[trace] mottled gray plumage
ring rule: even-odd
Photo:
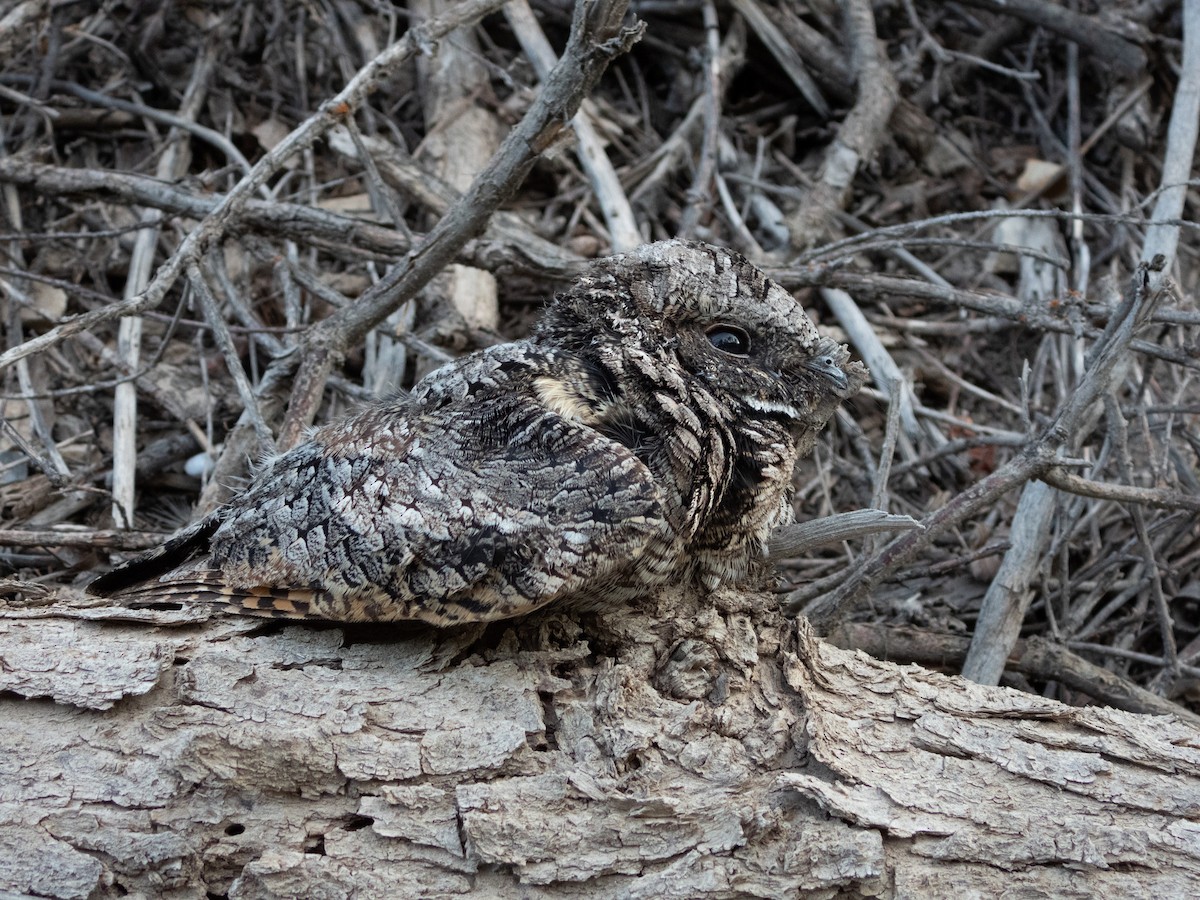
[[[709,587],[741,579],[763,555],[770,529],[791,519],[790,484],[795,462],[812,444],[840,400],[856,392],[867,373],[842,348],[818,333],[794,298],[736,253],[674,240],[601,261],[550,304],[531,338],[471,354],[426,376],[407,398],[365,409],[270,462],[245,493],[146,557],[127,563],[92,584],[97,592],[158,601],[184,597],[225,602],[244,612],[348,621],[420,620],[440,625],[517,616],[555,601],[615,602],[651,585],[692,578]]]

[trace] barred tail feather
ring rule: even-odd
[[[321,592],[302,588],[274,588],[263,586],[244,588],[230,585],[220,571],[209,569],[198,569],[183,573],[169,580],[146,582],[116,591],[111,596],[123,604],[132,607],[159,607],[163,605],[217,605],[229,613],[272,618],[297,619],[314,618],[311,611]]]

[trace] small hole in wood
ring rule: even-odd
[[[373,824],[374,820],[372,817],[363,815],[356,815],[350,817],[344,826],[344,831],[356,831],[369,826]]]

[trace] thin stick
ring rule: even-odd
[[[965,4],[1012,16],[1055,32],[1072,41],[1085,47],[1104,64],[1126,73],[1136,73],[1145,71],[1147,64],[1146,54],[1140,47],[1122,38],[1096,21],[1091,17],[1045,0],[964,0]]]
[[[577,156],[592,185],[611,240],[613,250],[619,252],[631,250],[643,242],[631,204],[605,151],[605,143],[591,121],[600,119],[599,109],[586,98],[571,121],[578,143]],[[505,16],[539,78],[545,81],[558,59],[526,0],[510,0],[504,7]]]
[[[822,546],[894,531],[921,530],[921,524],[910,516],[889,514],[885,510],[872,508],[841,513],[779,527],[771,534],[769,556],[772,561],[802,556]]]
[[[687,194],[687,203],[681,216],[678,235],[685,238],[692,237],[699,224],[702,210],[709,209],[713,192],[719,140],[721,105],[720,78],[720,47],[718,23],[715,5],[711,0],[702,0],[701,7],[706,38],[705,44],[706,56],[705,64],[703,120],[703,135],[695,174]]]
[[[0,529],[0,545],[7,546],[55,548],[107,549],[122,551],[144,550],[160,545],[169,534],[158,532],[119,530],[100,530],[86,529],[64,530],[52,529],[33,530],[27,529]]]
[[[192,262],[188,267],[188,278],[201,309],[212,330],[214,341],[221,352],[227,369],[233,379],[246,413],[249,417],[261,445],[260,449],[263,454],[273,454],[275,449],[271,432],[264,420],[254,391],[244,370],[225,321],[199,266]]]
[[[1200,497],[1162,488],[1148,488],[1131,485],[1100,482],[1066,472],[1058,468],[1052,468],[1037,476],[1044,482],[1061,491],[1095,499],[1128,504],[1135,504],[1157,509],[1174,510],[1179,509],[1200,512]]]
[[[0,370],[12,365],[16,360],[52,347],[68,337],[119,317],[137,314],[157,307],[191,261],[197,260],[204,251],[222,238],[237,220],[250,197],[276,173],[290,157],[311,145],[323,133],[353,111],[379,83],[426,46],[463,24],[475,21],[499,8],[505,0],[466,0],[443,16],[411,29],[399,40],[358,71],[342,91],[322,103],[318,110],[263,157],[188,235],[177,250],[159,269],[145,290],[118,303],[80,315],[0,355]]]
[[[963,671],[964,676],[985,684],[997,684],[1011,647],[1015,644],[1031,597],[1027,586],[1045,549],[1055,503],[1052,489],[1043,483],[1026,485],[1013,520],[1013,544],[986,595]],[[1187,73],[1187,62],[1200,69],[1200,0],[1189,0],[1193,18],[1185,28],[1184,77],[1193,76],[1192,84],[1176,93],[1163,176],[1165,189],[1156,205],[1155,216],[1176,217],[1182,213],[1183,194],[1168,179],[1186,177],[1194,154],[1197,132],[1196,118],[1200,110],[1200,73]],[[1120,334],[1132,335],[1145,295],[1135,291],[1124,323],[1111,319],[1099,344],[1092,351],[1092,371],[1101,373],[1102,379],[1091,379],[1094,386],[1102,381],[1108,385],[1100,396],[1107,396],[1124,377],[1128,366],[1126,348],[1120,348]],[[1173,676],[1179,672],[1170,616],[1162,590],[1160,574],[1151,546],[1142,508],[1134,505],[1130,514],[1142,548],[1158,615],[1167,662]],[[1173,256],[1178,240],[1178,229],[1151,227],[1143,252],[1144,265],[1154,258]],[[1114,429],[1122,477],[1131,482],[1133,470],[1124,447],[1124,422],[1116,403],[1109,399],[1109,429]],[[1098,411],[1098,396],[1081,409],[1078,425]],[[1078,149],[1077,129],[1072,135],[1072,148]],[[1086,277],[1086,253],[1080,277]],[[1076,179],[1076,197],[1080,188]]]
[[[552,145],[610,61],[640,39],[644,26],[623,27],[622,22],[629,0],[578,0],[569,41],[560,61],[545,81],[541,92],[520,123],[507,136],[497,153],[460,200],[435,226],[420,245],[352,305],[343,308],[313,327],[305,336],[301,365],[279,442],[282,449],[292,445],[310,423],[334,357],[354,345],[402,303],[408,300],[453,259],[467,239],[482,231],[493,211],[517,189],[543,150]]]
[[[1175,259],[1180,230],[1175,223],[1182,215],[1200,127],[1200,0],[1185,0],[1183,11],[1183,53],[1179,82],[1175,91],[1160,184],[1160,192],[1151,217],[1152,225],[1148,228],[1141,258],[1147,264],[1160,254],[1170,263]]]
[[[1059,453],[1069,442],[1098,398],[1108,391],[1118,361],[1129,348],[1136,323],[1141,324],[1141,312],[1155,303],[1158,296],[1148,296],[1150,269],[1143,264],[1134,276],[1129,295],[1114,318],[1114,327],[1093,350],[1091,363],[1075,392],[1071,394],[1049,425],[1015,457],[922,520],[925,531],[906,534],[893,540],[870,557],[836,589],[810,602],[802,611],[819,630],[828,627],[845,607],[870,591],[893,571],[911,560],[937,537],[1060,462]],[[799,612],[804,600],[798,599],[788,604],[788,613]]]
[[[820,90],[810,75],[801,57],[788,41],[775,22],[779,12],[773,9],[770,15],[754,0],[733,0],[733,7],[743,17],[795,86],[801,95],[822,119],[829,119],[831,111]]]
[[[122,381],[114,390],[113,427],[112,515],[114,522],[124,528],[133,528],[136,496],[137,426],[137,385],[132,381]],[[198,58],[178,115],[173,117],[174,126],[167,138],[167,147],[157,162],[155,174],[158,179],[169,182],[179,177],[190,156],[187,152],[186,135],[191,132],[184,126],[195,119],[202,108],[215,69],[219,40],[209,39]],[[147,225],[137,232],[124,290],[125,302],[135,298],[149,284],[160,233],[157,214],[149,210],[141,210],[138,217]],[[126,371],[137,371],[139,367],[143,319],[136,315],[123,318],[118,328],[117,355]]]
[[[882,142],[899,94],[897,82],[880,53],[872,6],[867,0],[847,0],[842,6],[847,32],[851,38],[857,81],[857,100],[843,122],[834,141],[827,148],[819,176],[805,203],[790,220],[793,247],[802,248],[812,245],[831,225],[837,211],[844,209],[854,177],[860,167],[871,161]]]

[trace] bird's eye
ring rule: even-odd
[[[748,355],[750,351],[750,335],[743,329],[734,325],[722,324],[717,324],[708,329],[707,336],[713,347],[725,353],[742,356]]]

